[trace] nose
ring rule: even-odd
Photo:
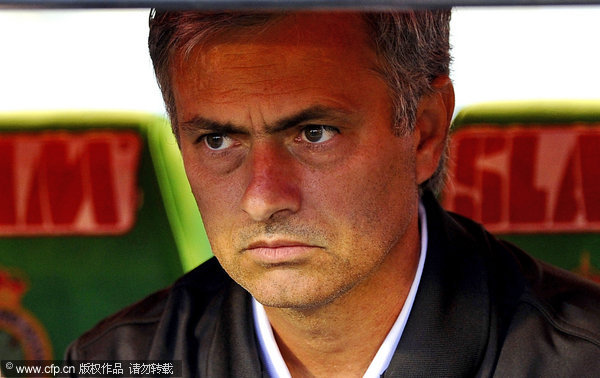
[[[249,180],[242,199],[241,208],[255,221],[266,221],[273,217],[287,213],[294,213],[299,210],[301,202],[301,194],[297,179],[293,156],[288,152],[284,146],[280,146],[272,142],[257,142],[253,146],[246,162]]]

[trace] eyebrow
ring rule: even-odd
[[[349,111],[345,109],[328,107],[318,105],[310,107],[290,116],[280,119],[272,125],[266,125],[266,134],[275,134],[295,127],[300,124],[316,120],[335,120],[350,115]],[[229,122],[223,123],[203,117],[198,115],[187,121],[180,123],[181,130],[192,131],[204,130],[222,134],[248,134],[247,128]]]

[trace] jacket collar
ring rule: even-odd
[[[480,249],[490,249],[485,244],[477,240],[441,208],[431,193],[424,193],[423,200],[427,213],[429,238],[427,256],[420,286],[407,324],[396,351],[384,376],[388,377],[421,375],[442,376],[475,376],[482,365],[490,339],[491,323],[495,321],[492,316],[487,270]]]

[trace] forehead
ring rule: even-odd
[[[252,78],[252,87],[257,88],[256,84],[262,82],[269,85],[271,89],[279,84],[284,85],[289,84],[278,79],[295,77],[308,83],[311,79],[321,75],[320,80],[328,75],[339,76],[341,68],[346,75],[359,71],[379,72],[376,54],[369,39],[370,33],[360,13],[345,13],[305,12],[277,16],[272,20],[258,25],[230,27],[226,30],[205,38],[193,47],[189,46],[176,52],[171,71],[175,92],[179,84],[194,80],[197,88],[226,87],[225,78],[237,87],[243,86],[247,82],[246,78]]]
[[[368,28],[360,13],[340,12],[336,13],[316,12],[303,12],[283,15],[275,15],[270,19],[261,18],[262,22],[248,26],[236,25],[234,20],[233,25],[207,32],[201,37],[192,38],[175,52],[174,64],[171,72],[194,65],[202,64],[207,70],[212,65],[219,68],[231,65],[231,60],[241,59],[240,62],[251,63],[255,60],[265,60],[264,57],[277,58],[278,63],[295,58],[326,58],[332,61],[332,55],[348,58],[369,58],[364,61],[365,65],[373,64],[374,51],[370,47],[375,44],[369,41]],[[343,63],[341,58],[338,63]]]
[[[297,12],[293,13],[281,13],[249,15],[239,15],[225,21],[218,18],[213,21],[209,18],[197,24],[182,24],[179,28],[182,33],[182,42],[178,43],[179,50],[175,51],[175,55],[184,55],[198,45],[210,48],[211,46],[223,44],[260,44],[273,47],[314,44],[316,42],[325,46],[338,46],[346,44],[350,41],[368,42],[368,28],[361,13],[351,12]]]

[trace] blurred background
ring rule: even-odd
[[[43,109],[112,109],[138,110],[161,114],[165,111],[155,83],[146,47],[148,10],[45,10],[41,11],[0,10],[0,111]],[[597,72],[600,55],[596,40],[600,33],[600,6],[582,7],[456,8],[452,18],[453,72],[457,98],[457,110],[466,105],[484,101],[501,100],[553,98],[599,98],[600,76]]]

